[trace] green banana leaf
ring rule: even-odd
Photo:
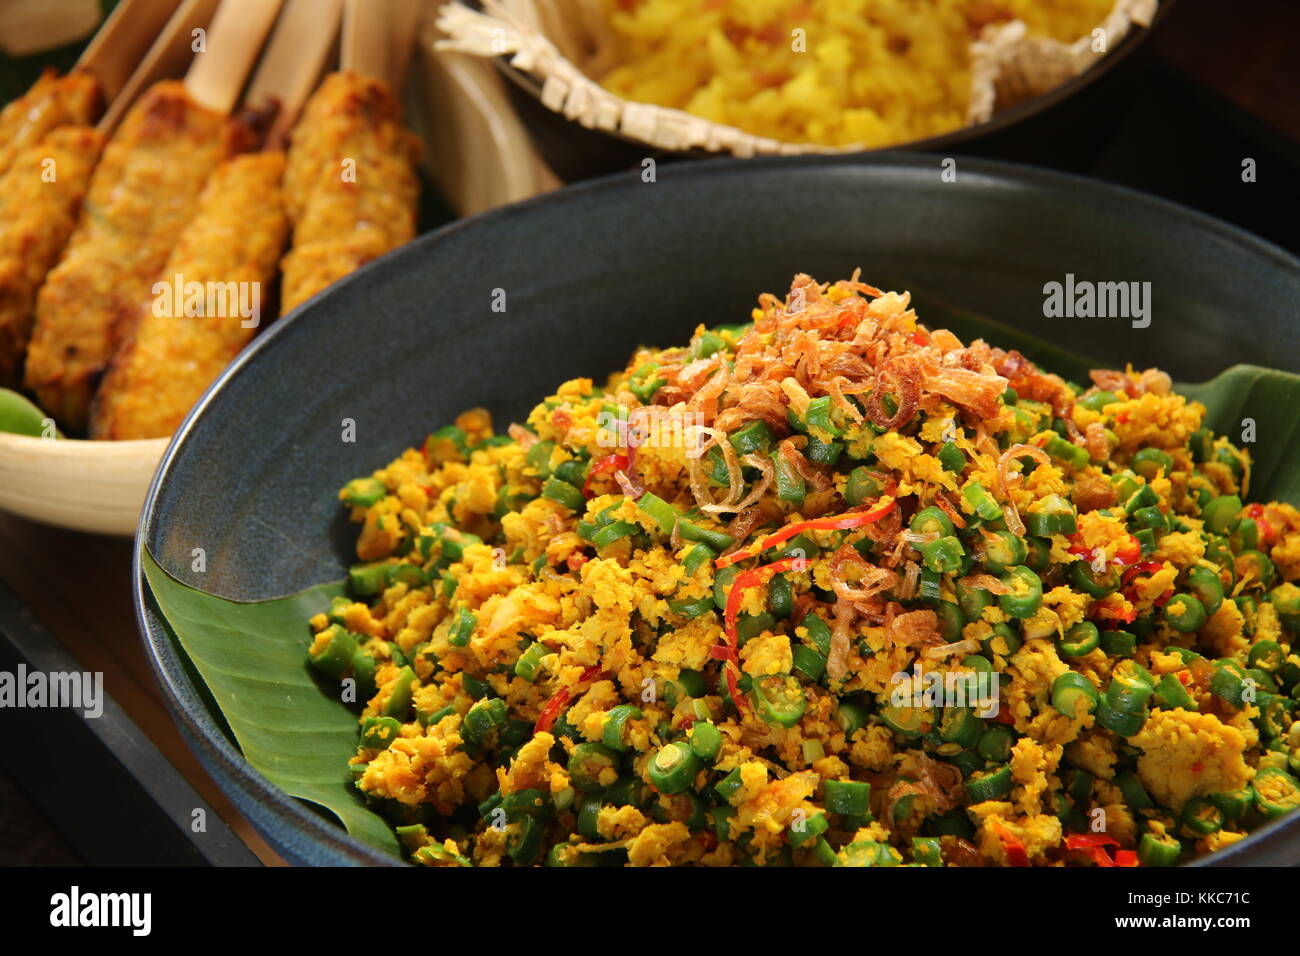
[[[327,583],[287,597],[252,603],[232,601],[197,590],[170,577],[147,552],[142,560],[149,588],[171,631],[194,666],[250,764],[283,792],[331,811],[354,837],[398,857],[396,836],[388,822],[368,807],[352,785],[346,761],[357,752],[358,718],[338,697],[316,681],[306,662],[309,617],[327,608],[331,598],[344,592],[342,582]]]
[[[1203,383],[1175,383],[1175,391],[1207,407],[1205,425],[1217,435],[1226,435],[1234,444],[1249,451],[1253,462],[1248,496],[1255,501],[1284,501],[1300,508],[1300,384],[1300,375],[1252,365],[1235,365]],[[948,328],[967,342],[978,337],[1002,348],[1016,349],[1043,368],[1086,386],[1090,384],[1088,372],[1107,365],[1061,348],[1007,324],[957,308],[940,299],[914,293],[915,308],[931,328]],[[1254,434],[1250,440],[1243,439],[1243,424],[1246,419],[1254,420]],[[906,283],[896,283],[885,288],[906,288]]]
[[[1253,463],[1248,493],[1250,499],[1260,501],[1283,500],[1300,508],[1300,375],[1249,365],[1236,365],[1205,383],[1175,386],[1179,392],[1207,407],[1206,425],[1217,434],[1224,434],[1236,444],[1249,450]],[[1254,422],[1253,442],[1243,441],[1243,427],[1247,418]]]
[[[174,635],[194,665],[250,764],[285,792],[330,810],[354,836],[396,855],[398,847],[388,822],[367,807],[348,780],[346,761],[355,751],[358,730],[355,715],[312,676],[305,662],[308,617],[326,607],[331,596],[342,593],[341,583],[328,583],[288,597],[253,603],[236,602],[192,589],[169,576],[146,553],[145,572],[151,590]],[[1300,376],[1259,367],[1235,365],[1207,383],[1176,385],[1178,391],[1208,406],[1207,426],[1249,449],[1255,461],[1249,497],[1253,500],[1284,500],[1300,507],[1300,427],[1295,410],[1300,407]],[[1002,346],[1017,348],[1042,366],[1084,384],[1094,363],[1001,323],[931,303],[926,313],[933,324],[947,327],[967,339],[979,336]],[[1242,421],[1254,419],[1256,441],[1242,442]]]

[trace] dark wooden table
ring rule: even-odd
[[[84,669],[104,674],[104,689],[261,861],[270,865],[282,863],[205,773],[178,733],[146,660],[131,603],[131,540],[59,530],[0,513],[0,574],[42,625],[51,632]],[[43,821],[40,809],[26,799],[12,781],[0,779],[0,863],[65,863],[77,860],[77,851],[57,837],[57,821]]]

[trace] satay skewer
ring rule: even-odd
[[[31,90],[0,113],[0,387],[15,387],[20,383],[25,353],[32,330],[36,293],[54,265],[72,233],[106,136],[92,127],[104,96],[112,103],[130,98],[124,90],[136,62],[151,46],[182,0],[122,0],[83,52],[71,74],[61,77],[47,70]]]
[[[415,38],[407,0],[344,0],[339,72],[328,75],[310,99],[291,137],[285,181],[286,200],[293,225],[292,248],[283,260],[282,311],[287,312],[366,263],[409,241],[415,236],[419,189],[415,166],[419,156],[419,141],[404,127],[402,103],[387,80],[400,81],[407,60],[397,51]]]
[[[123,119],[92,178],[84,210],[59,264],[52,270],[37,296],[35,325],[27,355],[24,385],[36,394],[39,404],[69,431],[82,431],[87,423],[91,400],[100,379],[121,342],[130,334],[155,279],[194,212],[196,202],[207,179],[222,162],[252,146],[253,137],[245,125],[230,119],[220,107],[234,104],[281,0],[223,0],[209,24],[201,52],[194,54],[185,81],[162,80],[147,89]],[[176,54],[185,29],[208,0],[184,0],[140,67],[149,72]]]
[[[272,141],[262,152],[239,155],[218,167],[201,194],[194,217],[181,234],[155,287],[163,297],[142,310],[131,334],[115,356],[92,406],[91,435],[96,438],[126,440],[170,435],[209,384],[275,314],[268,299],[289,229],[281,187],[286,155]],[[296,115],[336,37],[338,22],[322,15],[322,0],[289,0],[244,101],[247,112],[258,113],[277,108],[284,117]],[[208,104],[228,106],[228,101],[211,90]]]

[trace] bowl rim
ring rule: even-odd
[[[236,788],[231,800],[259,831],[279,830],[272,843],[315,844],[300,859],[309,863],[400,865],[394,858],[348,834],[345,829],[278,788],[252,767],[201,702],[177,650],[153,609],[143,570],[144,549],[155,528],[157,499],[186,440],[220,390],[254,357],[272,345],[289,325],[299,320],[317,301],[399,256],[420,256],[464,230],[487,228],[556,204],[574,203],[613,192],[636,189],[640,183],[639,170],[629,170],[574,184],[516,203],[453,221],[368,264],[285,315],[245,348],[204,392],[173,435],[150,482],[134,540],[131,569],[133,606],[147,661],[182,735],[206,769],[220,782]],[[997,160],[962,158],[962,174],[1020,187],[1035,186],[1081,191],[1094,199],[1125,203],[1154,215],[1179,218],[1192,226],[1240,246],[1276,267],[1300,275],[1300,259],[1277,245],[1212,216],[1153,195],[1087,177]],[[928,174],[943,157],[932,153],[882,152],[874,153],[728,158],[681,164],[664,171],[662,181],[742,175],[746,171],[777,173],[783,168],[854,167],[869,175],[876,171],[912,174],[924,169]],[[1276,851],[1267,845],[1268,839],[1282,831],[1300,837],[1300,812],[1261,827],[1236,844],[1188,864],[1194,866],[1281,864]]]
[[[6,446],[11,446],[17,450],[34,450],[38,447],[65,449],[64,456],[79,454],[97,455],[104,451],[117,449],[123,453],[132,451],[147,452],[154,448],[161,450],[169,443],[171,437],[119,440],[87,439],[60,437],[56,439],[5,432],[0,432],[0,451]]]
[[[1133,24],[1119,44],[1087,68],[1059,85],[993,115],[983,122],[927,137],[884,146],[863,148],[831,147],[828,153],[814,152],[798,155],[848,155],[877,154],[901,151],[926,152],[963,146],[988,135],[993,135],[1048,111],[1081,90],[1099,80],[1130,57],[1149,37],[1175,4],[1176,0],[1158,0],[1155,14],[1146,26]],[[545,108],[541,101],[542,84],[532,75],[512,65],[507,55],[491,57],[492,62],[506,79]],[[710,151],[698,147],[688,150],[656,150],[660,154],[688,157],[718,156],[729,157],[730,153]],[[626,144],[650,146],[617,130],[592,128],[576,124],[588,132],[601,133]],[[570,123],[577,122],[551,109],[557,119]],[[814,144],[792,143],[784,145],[801,146]]]

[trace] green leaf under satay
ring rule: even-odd
[[[328,607],[331,598],[344,592],[341,581],[320,585],[290,596],[258,602],[235,602],[190,587],[169,576],[146,551],[142,559],[148,586],[172,634],[191,661],[227,723],[244,756],[257,771],[288,794],[333,812],[353,836],[383,851],[400,856],[392,825],[368,807],[352,784],[347,762],[355,753],[358,740],[357,714],[319,683],[307,665],[308,618]]]

